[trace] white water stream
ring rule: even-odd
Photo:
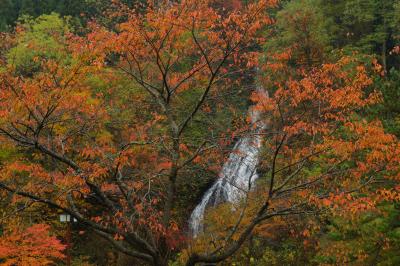
[[[223,166],[219,179],[205,193],[201,201],[192,212],[189,221],[189,226],[191,234],[195,237],[203,231],[203,223],[205,211],[208,207],[212,207],[224,202],[236,203],[246,195],[252,187],[258,176],[256,172],[258,163],[258,157],[261,146],[261,138],[258,132],[264,128],[264,125],[258,122],[259,116],[259,112],[250,110],[253,125],[255,125],[255,130],[248,135],[241,138],[235,145],[228,159]]]

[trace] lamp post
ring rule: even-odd
[[[66,237],[67,247],[67,251],[66,264],[69,266],[71,265],[71,254],[72,244],[72,240],[71,223],[73,222],[77,222],[76,218],[72,218],[72,221],[71,219],[71,215],[67,214],[60,214],[60,222],[63,223],[67,223],[67,230]]]

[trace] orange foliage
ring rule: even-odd
[[[15,265],[26,266],[53,265],[55,260],[63,259],[65,257],[62,252],[65,250],[66,246],[62,244],[57,238],[49,235],[49,226],[44,224],[36,224],[24,230],[19,227],[16,227],[12,230],[4,235],[0,239],[0,257],[6,261],[1,264],[7,266]]]
[[[207,118],[212,110],[222,108],[223,103],[208,102],[211,98],[241,82],[233,79],[231,73],[244,77],[258,65],[259,54],[253,48],[265,44],[264,28],[274,22],[265,12],[277,4],[277,0],[260,0],[240,5],[233,0],[228,12],[214,0],[185,0],[180,1],[162,1],[155,7],[150,0],[143,13],[122,6],[114,15],[125,18],[111,30],[94,23],[90,23],[88,36],[68,36],[68,42],[62,44],[65,48],[65,63],[39,57],[40,70],[28,77],[16,74],[14,67],[0,60],[3,69],[0,73],[0,133],[14,148],[26,148],[20,158],[4,164],[0,170],[0,186],[7,191],[32,199],[69,212],[115,244],[131,248],[132,254],[143,253],[138,257],[150,263],[168,261],[169,249],[177,249],[185,239],[175,218],[174,200],[180,196],[176,183],[184,180],[193,163],[218,172],[223,156],[216,148],[229,146],[235,136],[235,131],[214,136],[211,124],[203,144],[191,144],[187,129],[201,111]],[[377,190],[372,196],[348,195],[353,191],[361,191],[379,177],[399,182],[400,148],[396,137],[385,133],[380,122],[360,119],[360,111],[380,101],[380,94],[370,90],[371,79],[366,68],[353,59],[346,57],[336,63],[325,64],[314,70],[299,69],[295,77],[274,81],[265,78],[273,95],[256,92],[251,97],[266,125],[265,152],[262,163],[273,182],[268,193],[264,188],[249,194],[251,203],[235,233],[226,239],[227,230],[219,231],[224,246],[237,241],[255,216],[286,209],[298,213],[294,206],[310,205],[354,212],[372,208],[380,200],[398,200],[398,188]],[[16,254],[28,261],[29,254],[48,253],[41,262],[48,263],[49,257],[60,258],[61,247],[54,238],[45,238],[47,226],[33,226],[25,232],[17,231],[2,240],[4,256],[17,259],[10,247],[18,241],[25,242]],[[259,68],[287,74],[288,62],[295,50],[275,54],[275,61]],[[88,80],[93,75],[101,76],[109,86],[101,94],[94,90]],[[237,219],[226,214],[226,220],[214,215],[216,229],[228,225],[235,227]],[[277,217],[276,224],[263,224],[258,231],[271,230],[283,222]],[[35,241],[40,243],[37,251],[28,250],[30,243]],[[54,245],[56,251],[48,251],[43,239]],[[124,120],[118,112],[135,111]],[[121,90],[129,95],[121,100]],[[186,101],[189,91],[193,96]]]
[[[379,102],[381,98],[378,92],[369,90],[372,82],[365,67],[359,64],[353,59],[346,57],[336,63],[324,64],[320,68],[309,71],[303,71],[299,78],[275,82],[276,89],[271,98],[256,91],[251,98],[256,104],[255,109],[264,113],[265,121],[276,135],[266,141],[267,148],[273,151],[277,148],[277,144],[283,139],[276,162],[276,167],[286,169],[278,174],[276,178],[286,185],[278,189],[287,189],[302,199],[306,199],[311,203],[315,203],[319,206],[331,207],[342,213],[354,214],[359,211],[369,210],[383,200],[396,200],[398,197],[396,189],[370,191],[367,196],[357,196],[357,192],[365,192],[369,190],[369,185],[373,184],[383,177],[386,181],[391,180],[397,184],[400,180],[399,176],[400,168],[400,144],[395,136],[385,133],[382,124],[378,121],[370,121],[360,118],[359,112],[365,108]],[[273,162],[272,151],[264,160],[268,163]],[[316,166],[315,174],[306,174],[305,169],[311,170]],[[297,174],[286,182],[282,181],[293,172]],[[324,191],[325,194],[315,195],[316,190]],[[297,202],[292,196],[291,201]],[[354,197],[348,194],[354,192]]]
[[[174,220],[174,200],[181,194],[175,191],[177,181],[185,178],[191,166],[197,164],[209,169],[217,169],[223,156],[215,143],[209,143],[216,125],[210,124],[210,136],[205,136],[202,144],[190,144],[186,135],[193,119],[200,113],[209,113],[222,108],[222,103],[209,102],[212,95],[220,97],[221,91],[231,89],[231,84],[240,84],[240,78],[235,81],[231,74],[250,72],[257,62],[258,54],[253,48],[265,41],[262,30],[274,21],[265,12],[278,4],[276,0],[258,0],[245,4],[237,0],[221,5],[221,1],[209,0],[186,0],[182,1],[148,1],[146,5],[129,8],[114,0],[110,14],[114,21],[121,21],[110,29],[93,22],[88,25],[88,35],[80,36],[67,33],[65,38],[54,38],[59,42],[61,60],[43,57],[34,58],[39,70],[29,75],[19,75],[12,64],[1,58],[0,87],[0,133],[7,144],[24,150],[19,158],[2,166],[0,170],[0,186],[7,192],[16,192],[15,201],[34,199],[74,214],[78,219],[92,225],[111,241],[120,241],[132,249],[138,250],[132,243],[145,243],[149,246],[138,251],[146,253],[141,259],[158,261],[165,259],[159,250],[167,250],[166,246],[177,248],[182,238],[181,225]],[[91,84],[99,79],[106,88],[93,88]],[[199,95],[187,101],[187,92]],[[13,46],[12,40],[8,40],[4,48]],[[18,33],[23,33],[24,28],[17,28]]]

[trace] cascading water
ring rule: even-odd
[[[192,236],[196,236],[203,231],[203,221],[205,212],[208,207],[212,207],[224,202],[236,203],[247,194],[258,177],[256,170],[258,163],[258,156],[261,145],[261,138],[258,132],[264,128],[264,124],[257,122],[259,119],[259,112],[250,110],[252,122],[255,126],[254,132],[240,139],[235,145],[228,159],[225,163],[220,174],[220,178],[207,190],[201,201],[196,207],[192,213],[189,220],[189,226]]]

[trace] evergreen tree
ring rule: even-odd
[[[356,49],[365,54],[374,54],[380,56],[380,61],[386,73],[392,66],[398,66],[398,61],[394,58],[388,58],[391,51],[398,41],[398,28],[400,5],[400,0],[387,0],[383,1],[379,0],[325,0],[321,6],[326,17],[331,19],[335,25],[331,28],[332,44],[337,48],[348,48],[352,50]]]

